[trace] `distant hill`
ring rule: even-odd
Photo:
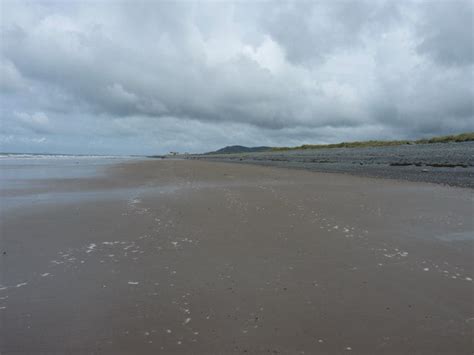
[[[248,147],[237,145],[233,145],[235,146],[227,146],[216,151],[205,153],[208,154],[223,154],[242,153],[263,152],[272,150],[272,147],[261,146],[259,147]]]

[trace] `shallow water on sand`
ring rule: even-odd
[[[113,157],[84,156],[48,156],[36,157],[32,156],[24,157],[18,157],[4,156],[0,158],[0,188],[6,188],[30,183],[36,179],[69,178],[92,176],[100,174],[103,167],[109,165],[133,159],[134,158],[121,156]]]
[[[468,231],[466,232],[460,232],[448,234],[444,235],[436,236],[437,239],[444,241],[463,241],[474,240],[474,232],[472,231]]]
[[[0,160],[0,195],[2,199],[0,209],[1,213],[11,208],[43,203],[54,203],[70,201],[87,200],[98,197],[103,198],[108,194],[98,191],[55,191],[54,180],[61,179],[74,179],[103,176],[106,168],[114,164],[133,160],[138,158],[117,156],[118,157],[78,156],[2,156]]]

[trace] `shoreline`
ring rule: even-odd
[[[188,159],[195,160],[214,161],[236,163],[246,163],[256,165],[292,168],[319,172],[342,173],[359,176],[433,183],[450,186],[474,188],[474,142],[464,142],[462,143],[448,143],[428,144],[409,146],[397,146],[354,148],[325,148],[317,149],[247,153],[196,155],[190,155]]]
[[[346,171],[333,171],[310,169],[303,167],[294,166],[276,165],[261,163],[257,162],[229,160],[225,159],[221,160],[216,159],[211,160],[203,159],[196,159],[192,158],[188,160],[193,160],[211,163],[224,164],[235,164],[252,167],[253,166],[281,170],[305,172],[311,174],[321,175],[329,177],[334,176],[345,176],[351,178],[360,179],[370,181],[385,181],[397,184],[397,183],[424,186],[442,187],[449,189],[462,189],[471,193],[474,186],[470,186],[444,183],[433,181],[415,180],[411,180],[404,178],[387,176],[389,177],[372,175],[368,173],[365,174]]]

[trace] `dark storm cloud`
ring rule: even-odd
[[[100,2],[43,3],[2,1],[0,84],[2,103],[1,114],[7,128],[2,142],[28,140],[59,147],[61,138],[83,147],[84,137],[89,137],[90,149],[147,151],[173,149],[204,150],[224,144],[257,144],[280,145],[372,138],[395,138],[473,130],[473,3],[469,1],[430,2],[354,1],[234,3]]]

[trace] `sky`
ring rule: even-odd
[[[216,1],[212,2],[116,1],[0,1],[0,151],[96,154],[162,154],[170,151],[204,152],[235,144],[251,146],[286,146],[372,139],[407,139],[474,131],[474,1],[409,1]]]

